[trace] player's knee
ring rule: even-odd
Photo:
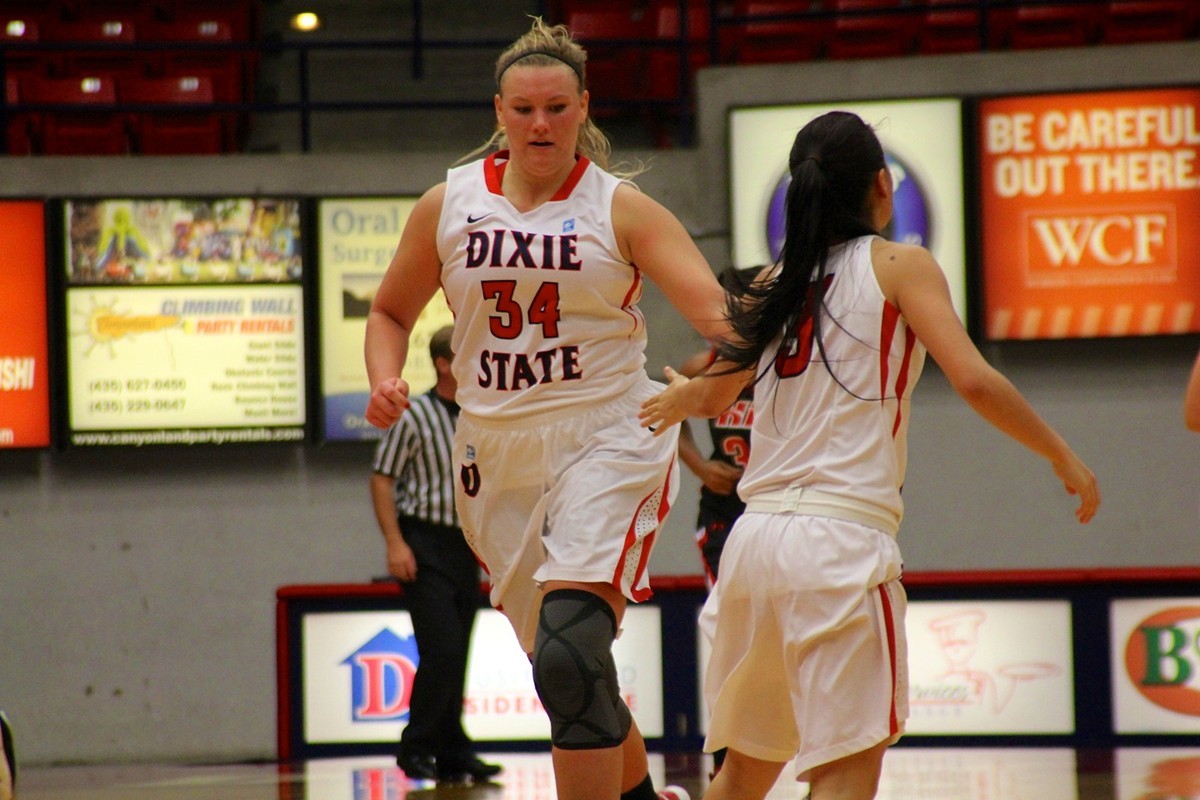
[[[616,632],[616,617],[608,603],[596,595],[583,590],[563,589],[549,592],[543,599],[533,657],[533,676],[538,695],[550,719],[552,744],[563,749],[591,749],[619,746],[628,734],[633,719],[620,696],[611,648]]]

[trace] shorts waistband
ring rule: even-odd
[[[502,431],[516,431],[544,429],[565,420],[573,419],[577,420],[593,414],[606,413],[624,415],[626,406],[632,404],[635,409],[640,405],[641,400],[637,393],[639,384],[635,383],[611,394],[605,394],[586,401],[572,400],[557,408],[544,409],[512,418],[498,418],[492,415],[474,413],[461,409],[459,420],[465,420],[479,428]],[[636,411],[632,414],[636,419]]]
[[[790,486],[785,488],[755,495],[747,501],[746,511],[782,514],[809,514],[859,523],[885,532],[894,537],[898,534],[900,520],[898,515],[872,503],[803,486]]]

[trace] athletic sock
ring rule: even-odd
[[[657,798],[650,775],[647,773],[643,781],[633,788],[628,791],[621,794],[620,800],[657,800]]]

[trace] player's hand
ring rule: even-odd
[[[640,425],[650,430],[655,436],[659,436],[670,426],[681,422],[689,416],[682,402],[685,394],[683,390],[689,383],[689,379],[668,366],[663,371],[669,382],[668,387],[662,392],[643,402],[639,416]]]
[[[397,421],[403,412],[409,405],[408,397],[409,389],[407,382],[397,377],[387,379],[379,383],[372,392],[367,405],[365,416],[368,422],[376,427],[384,429],[388,428]]]
[[[1100,494],[1097,480],[1093,472],[1077,457],[1072,454],[1071,458],[1062,462],[1055,462],[1053,466],[1056,473],[1062,481],[1068,494],[1080,497],[1080,503],[1075,513],[1080,523],[1088,523],[1094,516],[1100,503]]]
[[[707,460],[701,465],[698,477],[706,488],[719,495],[726,496],[733,494],[743,473],[743,469],[725,462],[714,460]]]

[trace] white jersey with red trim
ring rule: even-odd
[[[808,325],[793,353],[781,353],[769,347],[758,368],[766,375],[755,387],[755,407],[750,462],[738,488],[743,498],[799,485],[879,506],[898,520],[904,511],[900,495],[906,468],[906,440],[911,395],[924,365],[925,351],[895,306],[885,299],[874,274],[871,255],[873,236],[865,236],[831,248],[828,258],[828,287],[820,327],[825,354],[823,359]]]
[[[588,403],[620,395],[645,376],[646,323],[636,304],[642,292],[641,272],[622,258],[614,233],[611,212],[614,193],[622,181],[581,157],[556,196],[532,211],[520,213],[500,191],[508,154],[503,151],[449,171],[437,238],[443,290],[456,319],[453,342],[458,404],[467,412],[499,420],[528,419],[578,403]]]

